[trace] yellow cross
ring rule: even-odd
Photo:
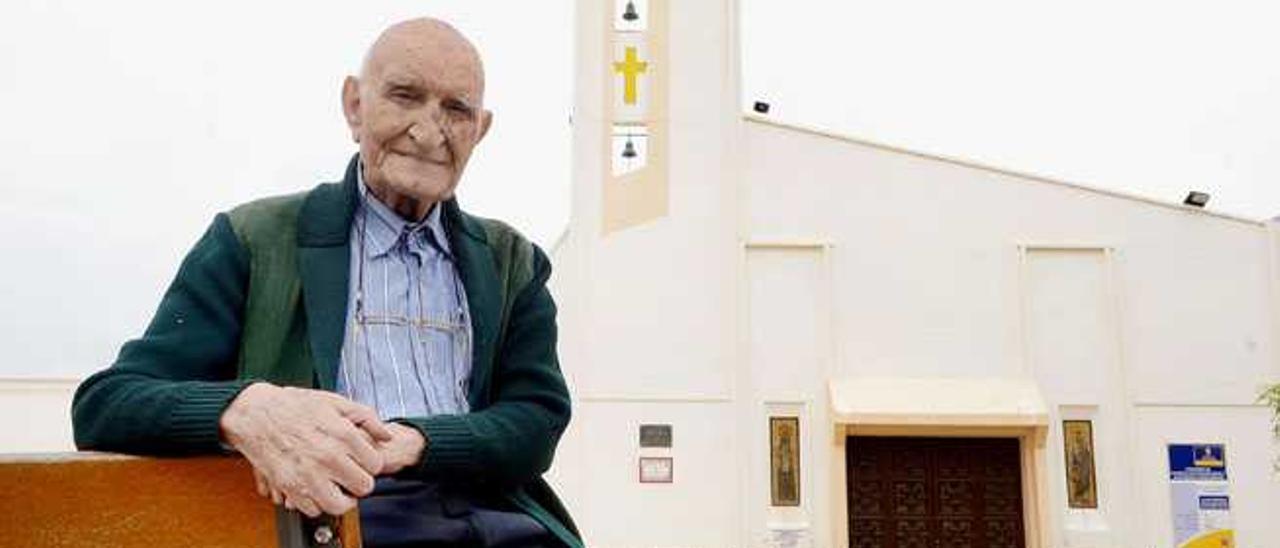
[[[625,80],[624,97],[624,103],[628,105],[634,105],[636,102],[637,88],[637,75],[647,72],[647,62],[642,62],[638,60],[636,47],[625,47],[625,58],[624,62],[617,62],[613,63],[614,70],[622,74]]]

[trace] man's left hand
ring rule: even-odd
[[[392,433],[392,438],[388,441],[377,442],[376,447],[383,458],[383,466],[377,475],[393,474],[409,467],[416,466],[423,458],[426,447],[426,441],[422,433],[415,428],[398,423],[385,423],[386,428]]]
[[[375,442],[375,448],[382,457],[383,465],[376,475],[380,476],[394,474],[406,468],[415,466],[422,460],[426,447],[425,437],[417,429],[397,423],[383,423],[393,436],[389,440]],[[274,503],[291,509],[296,505],[261,473],[255,467],[254,474],[259,494],[272,499]]]

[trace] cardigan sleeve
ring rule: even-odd
[[[518,293],[513,303],[504,338],[498,351],[493,379],[492,405],[466,414],[397,419],[420,430],[428,441],[422,462],[409,474],[441,481],[461,481],[472,485],[517,486],[537,478],[549,468],[559,439],[570,419],[570,396],[559,366],[556,350],[556,307],[545,285],[550,273],[550,263],[542,252],[534,246],[532,279]]]
[[[218,421],[223,410],[248,382],[236,380],[236,364],[248,279],[249,261],[225,214],[220,214],[186,257],[143,336],[124,344],[114,365],[89,377],[77,389],[71,406],[75,441],[78,448],[140,454],[216,453],[221,450]]]

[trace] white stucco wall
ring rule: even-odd
[[[868,146],[761,123],[748,122],[744,155],[751,238],[791,237],[833,242],[832,276],[839,281],[833,296],[839,309],[840,369],[848,374],[943,375],[1002,375],[1022,371],[1019,319],[1020,246],[1082,246],[1114,249],[1114,277],[1126,346],[1125,358],[1135,379],[1163,377],[1162,383],[1136,383],[1136,394],[1142,401],[1251,402],[1258,383],[1274,365],[1266,230],[1260,223],[1240,222],[1173,207],[1169,207]],[[1172,378],[1166,373],[1226,361],[1232,373],[1209,380]]]
[[[79,379],[58,379],[0,378],[0,453],[37,453],[70,451],[74,450],[70,417],[71,399]]]

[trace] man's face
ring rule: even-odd
[[[360,79],[348,78],[343,89],[344,112],[363,159],[365,183],[376,193],[393,195],[426,205],[451,198],[474,147],[487,132],[492,114],[482,108],[483,76],[479,60],[471,46],[451,29],[428,28],[422,29],[391,29],[371,50]]]

